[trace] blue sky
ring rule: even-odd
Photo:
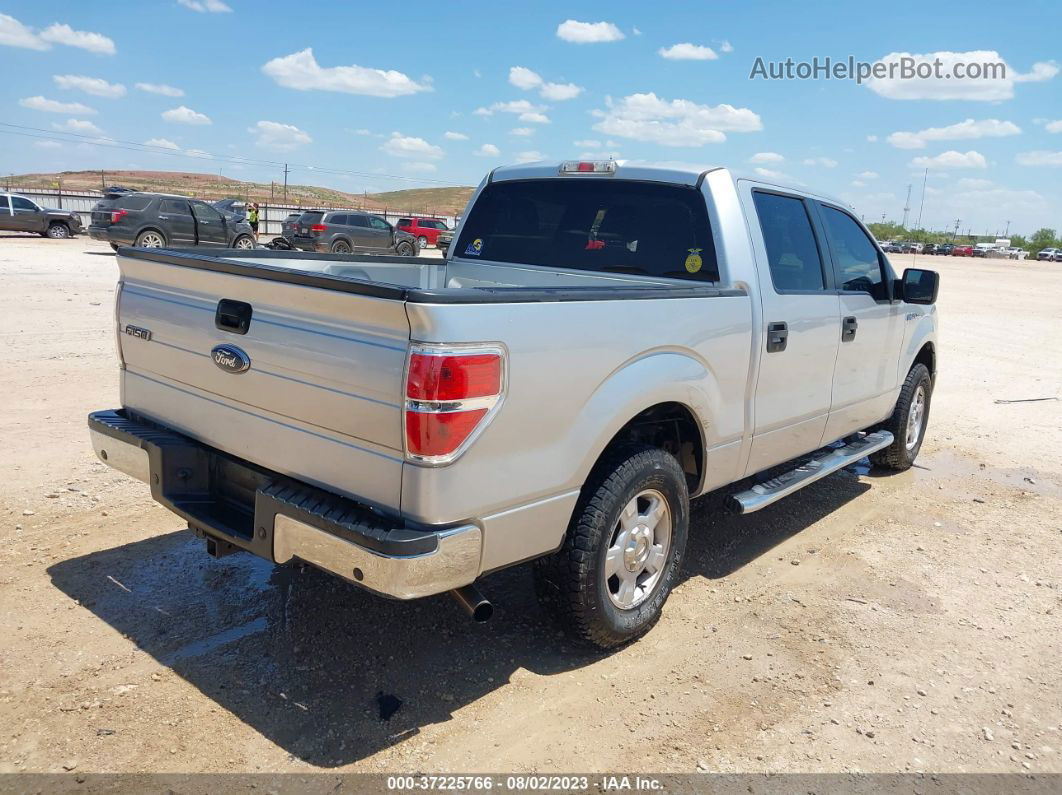
[[[1061,5],[1055,0],[1017,0],[1008,4],[893,2],[879,8],[848,3],[777,2],[421,3],[386,5],[228,0],[40,4],[0,2],[0,123],[0,147],[0,172],[129,168],[214,172],[254,180],[282,179],[280,162],[294,163],[290,180],[359,192],[475,182],[492,166],[524,160],[599,156],[727,167],[840,195],[869,220],[901,220],[908,185],[912,184],[911,221],[918,215],[924,170],[929,167],[922,224],[939,229],[960,219],[963,231],[1030,233],[1042,225],[1062,229],[1062,77],[1059,73]],[[894,62],[903,53],[954,63],[1005,62],[1006,79],[882,81],[749,79],[754,62],[822,59]]]

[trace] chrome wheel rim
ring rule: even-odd
[[[605,558],[604,573],[606,591],[612,604],[625,611],[636,608],[651,596],[663,575],[670,548],[672,533],[671,509],[662,493],[651,488],[640,492],[625,505],[612,532]]]
[[[905,444],[908,451],[913,450],[918,443],[920,438],[925,416],[926,395],[924,386],[920,385],[917,389],[909,410],[906,432]]]
[[[426,248],[428,244],[428,240],[425,236],[421,236],[418,238],[418,242],[421,248]]]
[[[249,249],[253,248],[253,241],[249,238],[242,238],[237,242],[236,247],[238,249]]]
[[[156,233],[146,233],[141,236],[139,247],[152,248],[163,247],[163,242],[161,237]]]
[[[61,239],[67,237],[67,232],[66,228],[60,225],[56,225],[49,228],[48,232],[50,237],[57,239]]]

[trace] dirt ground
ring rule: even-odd
[[[0,431],[0,637],[0,771],[603,771],[1062,771],[1062,401],[995,403],[1062,395],[1059,305],[1062,265],[919,257],[942,273],[939,381],[927,439],[916,469],[899,476],[841,472],[750,518],[725,517],[706,502],[695,509],[685,573],[656,628],[641,641],[607,655],[566,643],[535,603],[526,566],[493,575],[482,586],[498,608],[493,622],[476,626],[445,596],[414,603],[386,602],[310,569],[276,567],[245,554],[212,560],[176,517],[153,504],[146,488],[97,462],[87,442],[86,412],[120,405],[111,318],[116,266],[109,248],[83,238],[69,241],[0,237],[0,366],[4,375]],[[380,694],[402,702],[389,721],[379,717]]]

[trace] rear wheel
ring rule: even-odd
[[[895,471],[905,471],[913,465],[923,441],[928,421],[932,390],[932,380],[928,368],[917,362],[910,370],[902,388],[893,415],[879,427],[892,433],[894,440],[892,444],[872,455],[871,460],[876,466]]]
[[[422,235],[418,237],[418,243],[419,247],[423,250],[428,246],[428,240],[426,236]]]
[[[159,232],[155,230],[145,230],[138,235],[134,242],[134,247],[145,248],[157,248],[164,247],[166,243],[164,236]]]
[[[340,240],[333,243],[331,250],[333,253],[342,254],[349,254],[352,250],[350,244],[342,240]]]
[[[234,241],[234,248],[239,249],[251,249],[255,247],[255,242],[253,238],[245,235],[238,238]]]
[[[413,246],[408,241],[403,241],[398,244],[396,248],[396,254],[399,256],[415,256],[415,252]]]
[[[49,225],[46,233],[47,237],[54,239],[65,239],[70,237],[70,231],[68,225],[58,222],[56,222]]]
[[[662,607],[679,575],[688,532],[689,501],[685,476],[675,458],[663,450],[645,445],[625,445],[606,455],[595,468],[579,499],[561,550],[535,563],[536,589],[541,602],[556,615],[569,634],[605,649],[621,645],[647,632],[659,618]]]

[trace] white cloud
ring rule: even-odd
[[[586,139],[582,140],[577,140],[573,142],[574,146],[587,149],[596,149],[601,147],[602,145],[601,141],[594,139]]]
[[[929,141],[977,139],[987,137],[1001,137],[1020,134],[1022,130],[1012,122],[990,119],[978,121],[967,119],[965,121],[944,127],[926,129],[916,132],[899,131],[889,135],[887,141],[894,147],[902,149],[924,149]]]
[[[312,138],[309,134],[295,126],[266,120],[259,120],[254,127],[248,128],[248,132],[256,136],[256,146],[277,151],[289,151],[312,142]]]
[[[67,114],[96,114],[97,110],[80,103],[66,103],[46,98],[41,96],[19,99],[19,105],[25,108],[40,111]]]
[[[1045,81],[1054,77],[1060,71],[1054,63],[1044,62],[1034,64],[1031,72],[1023,74],[1009,65],[996,51],[977,51],[961,52],[940,51],[926,54],[913,54],[905,52],[892,52],[878,60],[886,64],[896,64],[893,77],[871,78],[864,83],[869,89],[886,98],[901,100],[943,100],[998,101],[1013,98],[1015,83]],[[991,71],[992,78],[955,77],[958,63],[967,72],[975,66],[979,67],[1000,65],[998,77]],[[917,69],[926,70],[931,76],[924,79],[917,77],[903,79],[898,68],[905,60]],[[939,75],[935,65],[939,59],[940,64]]]
[[[535,72],[525,67],[519,66],[512,66],[510,70],[508,79],[511,84],[523,90],[530,90],[540,86],[543,82],[543,78]]]
[[[232,12],[233,9],[220,0],[177,0],[178,4],[197,12],[202,13],[223,13]]]
[[[525,137],[533,135],[536,129],[529,127],[518,127],[510,130],[510,135]]]
[[[803,165],[810,166],[821,166],[827,168],[833,168],[839,165],[837,161],[827,157],[816,157],[814,158],[806,158],[802,161]]]
[[[137,89],[146,92],[171,97],[182,97],[185,93],[182,89],[164,84],[158,84],[138,82],[134,85]]]
[[[546,124],[550,123],[550,119],[545,114],[538,112],[527,112],[519,115],[518,119],[525,122],[542,124]]]
[[[437,171],[437,166],[429,162],[412,161],[402,163],[400,167],[404,171],[410,173],[433,173]]]
[[[121,84],[112,84],[100,78],[96,78],[80,75],[53,75],[53,80],[59,88],[70,90],[78,90],[96,96],[108,98],[120,98],[126,94],[126,87]]]
[[[877,179],[880,175],[876,172],[872,171],[863,171],[857,175],[860,179],[867,180]]]
[[[393,132],[388,140],[380,147],[381,151],[394,156],[403,158],[438,159],[443,157],[444,152],[440,147],[431,144],[421,137],[404,136],[398,132]]]
[[[449,131],[444,132],[444,138],[448,140],[460,141],[461,140],[468,140],[469,136],[465,134],[459,132]]]
[[[866,141],[873,143],[878,141],[878,136],[876,135],[870,135],[866,136]]]
[[[665,59],[676,60],[716,60],[719,56],[712,48],[705,46],[686,42],[684,43],[677,43],[669,47],[659,49],[658,54]]]
[[[748,161],[752,163],[775,163],[784,161],[784,156],[774,152],[761,152],[753,155]]]
[[[961,178],[956,183],[957,190],[984,190],[993,187],[994,183],[990,180],[977,178]]]
[[[594,129],[611,135],[670,146],[693,147],[726,141],[725,131],[747,132],[763,129],[760,117],[748,108],[736,108],[728,104],[714,106],[702,105],[683,99],[667,101],[651,93],[633,94],[616,101],[606,98],[607,109],[591,111],[601,120],[594,125]]]
[[[1057,167],[1062,166],[1062,151],[1050,151],[1039,150],[1035,151],[1025,152],[1019,153],[1016,157],[1016,161],[1019,165],[1028,166],[1042,166]]]
[[[144,144],[146,146],[165,149],[176,150],[180,149],[179,145],[174,142],[164,138],[152,138],[145,141]]]
[[[24,25],[13,17],[5,14],[0,14],[0,45],[14,47],[37,50],[49,50],[51,45],[44,41],[30,28]]]
[[[768,179],[783,180],[788,179],[787,175],[781,172],[761,167],[756,167],[753,172],[761,177]]]
[[[549,123],[549,119],[543,112],[547,107],[533,104],[527,100],[515,100],[507,102],[497,102],[488,107],[477,108],[473,113],[482,116],[490,116],[500,112],[517,114],[520,121],[535,123]]]
[[[209,117],[182,105],[176,108],[165,111],[160,115],[165,121],[191,125],[208,125],[212,123]]]
[[[372,136],[373,134],[370,129],[364,128],[358,128],[349,131],[356,135],[363,136]]]
[[[540,94],[544,99],[555,101],[563,101],[573,99],[583,92],[584,88],[573,83],[567,83],[563,84],[559,83],[547,82],[541,87]]]
[[[851,183],[852,186],[857,187],[864,187],[865,185],[866,184],[862,181],[858,180],[853,180]]]
[[[191,157],[202,159],[214,159],[212,154],[203,150],[197,149],[188,149],[183,153]]]
[[[302,51],[268,61],[262,68],[263,73],[272,78],[278,85],[302,91],[317,90],[390,98],[433,90],[426,82],[418,83],[403,73],[395,70],[384,70],[353,65],[332,67],[321,67],[314,57],[312,48],[307,48]]]
[[[547,82],[537,73],[532,70],[522,66],[515,66],[510,68],[508,81],[513,85],[523,90],[539,89],[540,96],[551,101],[562,101],[572,99],[578,96],[585,89],[573,83],[561,83]]]
[[[558,25],[556,32],[557,37],[569,42],[581,44],[588,43],[610,42],[625,39],[624,35],[617,26],[610,22],[605,21],[593,23],[578,21],[569,19]]]
[[[537,150],[531,150],[518,153],[515,160],[516,163],[526,163],[540,161],[545,159],[545,155]]]
[[[1048,122],[1045,126],[1045,130],[1050,133],[1062,133],[1062,120],[1057,120]]]
[[[45,29],[39,34],[39,38],[45,42],[59,44],[79,48],[98,54],[115,55],[116,47],[111,39],[99,33],[73,30],[69,25],[56,23]]]
[[[82,135],[103,135],[103,131],[93,123],[88,121],[75,119],[68,119],[62,123],[53,123],[52,127],[57,130]]]
[[[917,157],[910,162],[910,166],[921,169],[928,168],[954,169],[959,168],[977,168],[982,169],[987,167],[987,162],[983,155],[973,150],[963,153],[954,150],[950,150],[933,157]]]
[[[492,144],[487,143],[482,145],[479,149],[476,150],[474,154],[484,157],[496,157],[500,155],[500,151],[498,147]]]
[[[41,149],[57,149],[62,148],[62,144],[56,141],[48,140],[40,140],[34,142],[34,146]]]
[[[724,53],[729,53],[733,52],[734,48],[729,41],[724,40],[720,46],[720,51]]]

